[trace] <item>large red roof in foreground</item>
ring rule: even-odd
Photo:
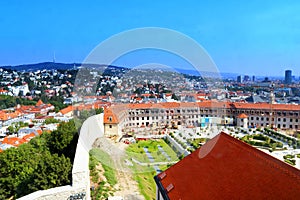
[[[162,193],[165,193],[169,199],[173,200],[178,199],[185,200],[208,199],[300,199],[300,171],[297,169],[255,148],[224,133],[220,133],[219,135],[209,141],[203,146],[182,160],[165,171],[157,175],[155,179]]]

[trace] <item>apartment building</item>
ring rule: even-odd
[[[202,127],[201,119],[212,118],[219,119],[212,122],[216,124],[247,127],[264,127],[271,126],[275,128],[286,129],[292,129],[297,130],[300,126],[299,116],[300,114],[300,105],[284,104],[252,103],[221,102],[213,101],[205,101],[201,102],[175,102],[155,103],[123,104],[113,105],[105,109],[104,116],[104,120],[105,134],[110,136],[115,135],[121,136],[125,131],[126,129],[145,128],[147,127],[152,128],[176,128],[181,126],[190,127]]]

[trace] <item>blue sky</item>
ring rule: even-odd
[[[130,29],[144,27],[160,27],[172,29],[183,33],[194,39],[205,48],[222,72],[234,72],[242,74],[269,76],[270,75],[283,75],[285,69],[292,69],[294,75],[300,76],[300,3],[296,1],[270,1],[266,0],[242,1],[235,0],[231,1],[146,1],[139,0],[117,1],[104,1],[100,0],[90,1],[37,1],[29,0],[20,1],[12,0],[10,1],[0,1],[0,65],[11,65],[52,61],[53,53],[55,51],[57,62],[82,62],[89,53],[102,41],[113,35]],[[124,65],[128,64],[128,59],[124,59]]]

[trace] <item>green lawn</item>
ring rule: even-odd
[[[169,156],[172,159],[169,161],[178,161],[178,158],[176,154],[171,147],[170,147],[166,144],[164,140],[160,139],[160,140],[139,141],[136,143],[129,145],[130,146],[126,149],[128,157],[132,157],[136,159],[141,162],[149,162],[148,158],[144,152],[144,147],[147,147],[149,152],[150,152],[156,162],[166,162],[168,161],[166,157],[159,151],[158,146],[159,144]]]
[[[247,135],[241,138],[241,140],[251,145],[256,146],[266,147],[272,149],[272,150],[276,150],[276,148],[282,148],[283,146],[284,145],[280,142],[277,142],[274,140],[268,137],[261,134],[256,134],[254,135]]]
[[[138,141],[137,143],[131,144],[127,147],[126,152],[130,158],[134,158],[139,161],[145,163],[149,163],[148,157],[146,155],[143,148],[147,147],[149,151],[154,158],[155,162],[168,162],[167,158],[159,151],[158,146],[159,144],[169,156],[172,159],[169,161],[178,161],[178,158],[175,152],[164,142],[166,141],[162,140],[158,140]],[[152,166],[141,166],[133,162],[132,171],[133,169],[134,179],[137,181],[140,192],[144,196],[146,200],[155,200],[156,196],[156,185],[154,179],[156,172]],[[163,171],[165,170],[170,166],[166,165],[162,165],[158,167]]]
[[[114,186],[117,182],[117,181],[114,168],[114,164],[112,160],[109,155],[105,151],[98,149],[92,149],[90,152],[90,156],[93,156],[93,158],[101,163],[103,168],[104,168],[104,175],[106,178],[108,183],[112,186]]]
[[[134,165],[132,167],[134,178],[137,181],[140,192],[145,198],[147,200],[155,200],[156,198],[156,185],[154,179],[154,175],[155,177],[156,173],[153,167],[143,166],[137,165],[135,162]]]
[[[161,139],[162,140],[156,140],[140,141],[136,143],[129,145],[126,149],[127,159],[130,160],[133,158],[143,163],[149,163],[149,160],[145,153],[143,148],[147,147],[149,151],[152,155],[156,163],[157,162],[168,162],[167,158],[159,151],[158,146],[159,144],[169,156],[172,159],[169,161],[178,161],[178,158],[175,152],[168,145],[165,141]],[[156,172],[153,167],[149,165],[145,166],[142,166],[132,161],[133,165],[131,167],[133,174],[134,179],[137,181],[140,192],[145,198],[147,200],[155,200],[156,196],[156,185],[154,179]],[[107,181],[111,186],[115,185],[117,181],[116,179],[113,162],[109,155],[105,152],[99,149],[93,149],[90,151],[90,155],[93,158],[91,163],[91,167],[96,165],[95,162],[100,161],[105,171],[104,175],[107,179]],[[158,167],[163,171],[167,169],[171,165],[162,165]],[[103,194],[100,191],[96,194]],[[97,179],[97,177],[94,178]]]

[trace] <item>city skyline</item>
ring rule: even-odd
[[[20,2],[18,1],[0,2],[0,10],[2,14],[0,18],[0,25],[1,29],[0,38],[1,45],[0,50],[1,56],[0,65],[14,65],[52,61],[54,52],[57,62],[67,63],[82,62],[97,45],[106,39],[116,34],[130,29],[146,27],[161,27],[171,29],[185,34],[198,42],[208,53],[212,58],[221,72],[233,72],[241,74],[268,76],[283,76],[285,70],[292,70],[296,78],[300,73],[300,62],[297,58],[297,53],[300,49],[299,42],[299,23],[300,15],[296,12],[300,6],[298,2],[266,1],[240,2],[230,1],[222,5],[215,1],[211,2],[202,2],[192,1],[188,3],[158,2],[146,2],[142,5],[137,1],[116,4],[115,2],[93,1],[83,3],[67,1],[63,2],[55,1],[41,3],[33,1]],[[134,66],[150,62],[147,55],[138,61],[129,56],[118,60],[117,64],[123,66]],[[176,59],[169,62],[170,56],[161,55],[160,62],[174,63]],[[177,66],[187,68],[179,62]]]

